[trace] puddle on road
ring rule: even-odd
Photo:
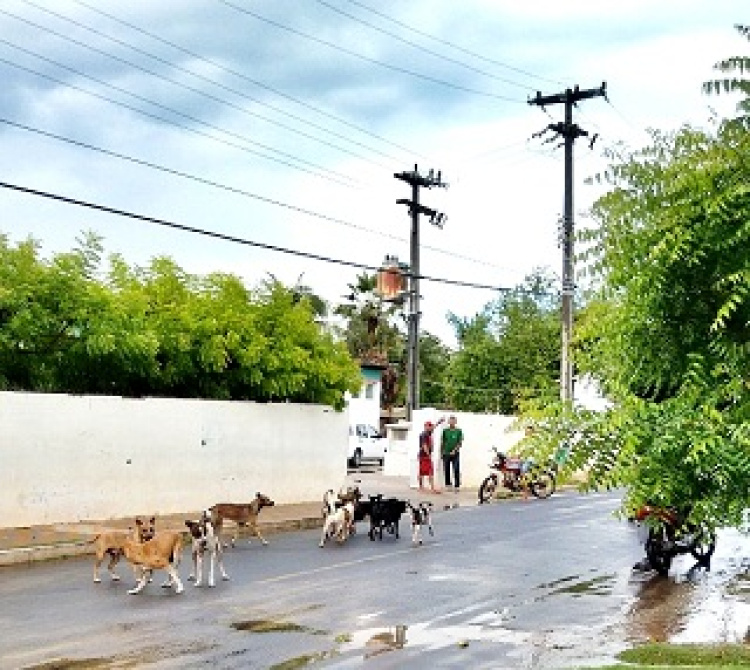
[[[634,599],[626,617],[627,638],[633,641],[643,641],[685,643],[741,643],[750,637],[750,559],[748,555],[748,538],[736,530],[722,532],[712,564],[712,571],[691,570],[690,560],[676,561],[668,578],[659,577],[650,573],[634,576],[631,580],[634,590]]]
[[[517,645],[524,644],[530,637],[530,633],[509,629],[505,624],[512,618],[507,609],[500,611],[487,612],[475,616],[468,621],[460,624],[436,626],[434,622],[421,622],[404,626],[370,628],[357,631],[351,634],[349,641],[342,645],[339,650],[341,654],[357,651],[367,658],[397,649],[418,647],[430,651],[439,650],[454,646],[463,648],[477,642],[490,642]]]

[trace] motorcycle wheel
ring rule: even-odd
[[[529,475],[530,481],[529,487],[532,494],[539,499],[543,499],[547,498],[553,494],[555,490],[556,484],[555,478],[552,472],[548,470],[532,471]]]
[[[489,503],[495,495],[496,485],[494,478],[488,475],[482,483],[478,491],[479,504]]]
[[[660,576],[667,576],[672,562],[672,554],[664,549],[660,536],[660,532],[652,529],[649,533],[645,546],[646,555],[651,566]]]

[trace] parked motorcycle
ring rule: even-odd
[[[681,512],[673,508],[644,505],[634,513],[634,520],[647,524],[649,528],[645,545],[646,557],[650,566],[662,576],[666,576],[675,557],[681,554],[690,554],[697,560],[697,565],[710,571],[710,560],[715,550],[716,538],[714,533],[687,521],[689,511]]]
[[[479,504],[487,503],[493,498],[499,484],[514,492],[529,491],[537,498],[547,498],[555,491],[556,483],[553,470],[539,465],[528,459],[512,458],[494,448],[493,462],[489,465],[492,471],[483,481],[478,491]]]

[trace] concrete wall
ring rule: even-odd
[[[319,500],[325,489],[340,486],[345,479],[348,432],[348,415],[323,406],[167,399],[142,399],[1,392],[0,397],[0,526],[6,527],[125,517],[140,514],[164,514],[198,510],[219,502],[248,502],[259,490],[281,503]]]
[[[391,439],[384,466],[384,474],[396,476],[409,476],[411,487],[418,486],[418,469],[417,458],[419,438],[425,421],[436,423],[444,415],[446,420],[434,431],[434,461],[436,485],[443,486],[443,466],[440,456],[440,441],[442,429],[447,423],[448,417],[451,413],[457,417],[457,426],[463,430],[464,442],[461,451],[461,466],[462,488],[477,488],[490,471],[489,466],[492,460],[492,448],[509,453],[514,453],[515,445],[524,435],[523,431],[511,429],[517,417],[511,416],[457,412],[447,413],[429,408],[415,411],[410,429],[404,436],[402,431],[389,429],[389,435],[400,434],[405,439]]]

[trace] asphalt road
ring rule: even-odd
[[[0,570],[0,668],[269,668],[284,662],[292,669],[311,659],[316,667],[421,668],[557,668],[609,657],[645,632],[632,617],[642,592],[655,582],[653,576],[632,574],[631,567],[642,553],[635,529],[611,516],[618,503],[616,496],[563,493],[544,501],[509,501],[486,506],[466,506],[435,513],[435,536],[413,547],[404,521],[401,539],[368,540],[365,522],[347,544],[318,547],[319,531],[305,531],[275,535],[266,548],[256,541],[228,550],[225,563],[232,580],[211,589],[187,585],[181,596],[160,588],[161,574],[137,597],[125,593],[132,583],[128,569],[121,567],[122,582],[91,584],[91,559],[73,559]],[[188,574],[186,551],[180,574]]]

